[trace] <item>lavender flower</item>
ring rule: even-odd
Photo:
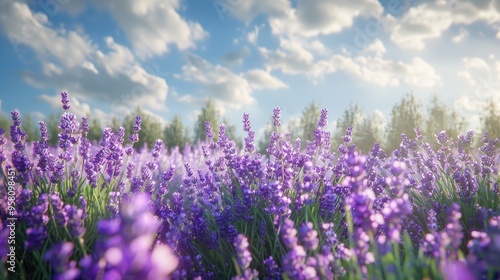
[[[280,107],[277,107],[273,109],[273,115],[274,125],[275,127],[279,127],[281,124],[280,120],[281,116],[281,111]]]
[[[123,203],[121,211],[119,215],[113,219],[100,221],[98,225],[98,232],[101,238],[97,243],[95,250],[96,254],[95,257],[88,256],[80,262],[80,266],[83,268],[82,277],[86,279],[95,279],[99,275],[103,275],[105,280],[109,277],[131,276],[139,279],[164,279],[168,277],[177,266],[179,261],[172,253],[169,247],[164,245],[159,245],[152,248],[154,237],[159,225],[158,221],[154,217],[148,207],[148,201],[150,198],[144,195],[137,195]]]
[[[63,109],[66,111],[70,109],[70,104],[69,106],[70,101],[68,95],[68,93],[66,92],[61,92],[61,101],[63,105]]]
[[[313,224],[310,222],[309,222],[302,224],[299,228],[299,232],[298,230],[300,240],[306,250],[315,250],[317,249],[319,244],[318,235],[317,231],[313,229]]]
[[[77,279],[81,271],[76,267],[76,261],[70,261],[71,256],[73,252],[74,243],[67,242],[52,245],[51,249],[45,252],[44,257],[43,255],[44,260],[48,261],[54,273],[53,278],[51,279],[62,280],[68,280]]]
[[[252,260],[252,256],[250,252],[251,251],[248,251],[249,244],[248,240],[244,235],[240,234],[238,234],[238,235],[235,239],[233,245],[236,251],[237,255],[237,261],[240,268],[243,271],[249,268]]]

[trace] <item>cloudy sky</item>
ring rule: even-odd
[[[392,106],[406,94],[412,92],[424,103],[437,93],[445,103],[463,113],[473,125],[478,123],[478,115],[488,98],[496,98],[500,103],[500,0],[441,0],[436,1],[402,0],[173,0],[116,1],[108,0],[0,0],[0,110],[5,113],[16,110],[42,117],[61,110],[60,91],[70,93],[74,113],[104,119],[113,114],[122,116],[138,105],[168,124],[176,113],[191,127],[204,102],[210,97],[230,121],[240,127],[243,112],[249,112],[255,130],[259,131],[271,117],[273,107],[281,106],[285,118],[297,117],[312,100],[329,109],[332,126],[351,102],[357,102],[364,111],[382,122],[388,118]]]

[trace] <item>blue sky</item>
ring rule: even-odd
[[[123,116],[139,105],[166,124],[178,113],[191,128],[202,106],[210,97],[229,121],[240,129],[243,112],[249,112],[253,127],[259,134],[272,114],[272,107],[281,106],[285,120],[298,117],[305,106],[314,101],[329,109],[330,128],[352,101],[358,103],[366,114],[382,124],[389,118],[392,106],[406,94],[412,92],[424,103],[437,93],[445,103],[466,116],[472,129],[479,125],[479,115],[490,98],[500,101],[500,0],[463,1],[373,0],[227,0],[194,1],[168,0],[123,1],[97,0],[80,1],[72,0],[0,0],[0,110],[5,113],[16,110],[43,118],[61,110],[60,91],[66,91],[70,94],[73,112],[80,116],[88,114],[105,122],[113,115]]]

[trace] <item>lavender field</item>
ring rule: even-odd
[[[348,128],[339,146],[331,150],[330,133],[326,130],[328,111],[323,108],[314,133],[314,140],[303,143],[282,129],[280,107],[273,110],[274,128],[265,154],[257,153],[249,114],[243,114],[243,127],[247,135],[242,149],[238,148],[234,140],[227,137],[224,123],[219,128],[218,135],[214,135],[210,121],[205,124],[207,138],[205,142],[168,152],[160,139],[151,150],[135,146],[141,126],[141,116],[136,117],[132,135],[125,137],[125,128],[103,130],[100,142],[88,141],[89,122],[87,118],[77,119],[71,111],[68,93],[62,93],[62,104],[65,111],[60,120],[57,148],[49,146],[46,123],[40,122],[40,135],[29,137],[40,140],[28,142],[18,112],[11,112],[10,140],[5,137],[6,131],[0,129],[1,199],[0,250],[3,264],[0,273],[1,279],[328,279],[500,279],[500,211],[498,139],[490,139],[487,133],[480,135],[481,144],[477,150],[472,145],[475,134],[471,131],[452,140],[445,131],[435,134],[436,150],[423,140],[419,129],[412,135],[401,134],[401,143],[396,151],[384,151],[377,142],[368,154],[363,154],[351,143],[353,127]]]

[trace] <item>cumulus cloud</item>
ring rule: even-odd
[[[243,75],[248,82],[249,82],[251,87],[256,90],[268,88],[273,89],[288,88],[286,84],[280,80],[274,77],[269,73],[265,71],[258,69],[254,69],[247,72]]]
[[[385,48],[380,40],[376,40],[369,46],[365,50],[366,55],[360,55],[356,57],[352,57],[336,54],[324,59],[317,60],[313,54],[299,41],[288,41],[282,39],[280,47],[274,51],[263,48],[259,49],[268,70],[279,70],[286,74],[295,75],[305,75],[314,81],[334,72],[341,71],[364,81],[382,86],[397,86],[403,83],[417,87],[428,88],[442,85],[441,79],[432,65],[418,57],[413,58],[410,62],[394,61],[382,58]],[[375,52],[375,56],[368,55]]]
[[[248,23],[260,15],[265,15],[271,28],[272,33],[276,35],[280,35],[308,37],[313,37],[321,34],[326,35],[339,32],[344,29],[352,26],[355,18],[362,15],[367,16],[374,14],[378,15],[384,11],[378,0],[331,1],[325,0],[297,0],[296,5],[292,5],[291,1],[287,0],[268,1],[266,0],[232,0],[227,10],[234,17]],[[253,41],[254,36],[249,36]]]
[[[447,30],[453,25],[468,25],[478,21],[482,21],[490,25],[500,21],[500,9],[498,9],[498,1],[494,0],[468,1],[458,1],[454,2],[453,6],[450,6],[448,1],[439,0],[430,3],[426,2],[421,3],[409,9],[407,13],[402,17],[394,27],[391,34],[391,40],[402,48],[407,49],[421,50],[425,48],[425,41],[431,39],[440,37]],[[455,40],[461,40],[459,35]]]
[[[208,34],[199,23],[184,19],[179,13],[181,6],[181,0],[156,0],[140,1],[128,0],[120,1],[120,5],[116,5],[115,1],[107,0],[91,0],[89,1],[72,1],[60,6],[61,10],[69,12],[74,15],[82,13],[86,8],[91,7],[104,12],[108,12],[123,30],[133,47],[133,48],[140,58],[149,58],[153,56],[162,55],[169,51],[170,45],[175,45],[178,49],[183,50],[195,48],[197,42],[202,40],[208,36]]]
[[[222,66],[218,65],[213,65],[206,60],[193,54],[190,54],[186,56],[187,62],[182,68],[183,74],[183,78],[188,81],[192,81],[201,85],[204,96],[213,99],[222,111],[227,108],[232,109],[239,109],[243,106],[253,104],[256,100],[252,95],[253,90],[259,89],[274,89],[284,87],[284,83],[265,72],[260,70],[253,70],[245,74],[237,74]]]
[[[53,28],[45,13],[34,13],[27,4],[19,2],[8,2],[2,1],[0,5],[0,9],[4,11],[0,15],[0,25],[13,43],[13,46],[25,46],[31,49],[38,58],[42,72],[23,71],[21,76],[30,85],[40,89],[54,88],[58,90],[66,90],[74,97],[84,100],[92,100],[113,103],[115,110],[128,110],[131,104],[138,102],[153,109],[164,109],[168,90],[168,85],[163,78],[150,74],[140,66],[132,52],[126,47],[115,42],[112,37],[105,37],[105,50],[101,50],[84,34],[79,31],[68,30],[63,27]],[[26,33],[27,28],[33,28],[32,32]]]
[[[463,41],[469,34],[467,30],[466,30],[462,27],[460,29],[458,34],[452,38],[452,41],[455,43],[459,43]]]
[[[247,34],[247,38],[248,42],[252,44],[256,44],[259,33],[259,27],[257,26],[255,26],[255,28]]]

